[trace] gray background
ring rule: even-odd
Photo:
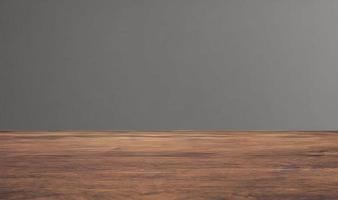
[[[0,130],[57,130],[122,130],[214,129],[223,130],[305,130],[338,129],[338,0],[140,0],[113,0],[109,1],[99,0],[51,0],[0,0],[0,96]]]

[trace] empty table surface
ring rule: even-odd
[[[80,132],[8,132],[2,131],[0,135],[0,199],[12,200],[17,199],[27,199],[43,200],[54,199],[73,200],[96,199],[103,200],[107,199],[122,200],[144,199],[179,200],[191,199],[196,200],[266,200],[274,199],[279,200],[317,200],[338,199],[338,132],[213,132],[181,131],[159,132]]]

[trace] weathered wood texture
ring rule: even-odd
[[[90,199],[128,200],[139,199],[184,200],[188,199],[201,200],[316,200],[338,200],[338,134],[333,132],[38,132],[0,132],[0,199],[34,199],[38,200],[47,199],[79,200]]]

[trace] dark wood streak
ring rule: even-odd
[[[206,200],[338,200],[338,133],[332,132],[232,132],[88,132],[0,132],[0,199],[12,200],[21,199],[30,199],[41,200],[56,199],[71,200],[98,199],[103,200],[108,199],[120,200],[147,199],[179,200],[183,199]]]

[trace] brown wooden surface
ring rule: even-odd
[[[112,199],[116,200],[149,199],[169,200],[173,199],[214,200],[270,200],[317,200],[338,199],[338,134],[333,132],[0,132],[0,199],[34,199],[38,200],[47,199],[79,200],[90,199]]]

